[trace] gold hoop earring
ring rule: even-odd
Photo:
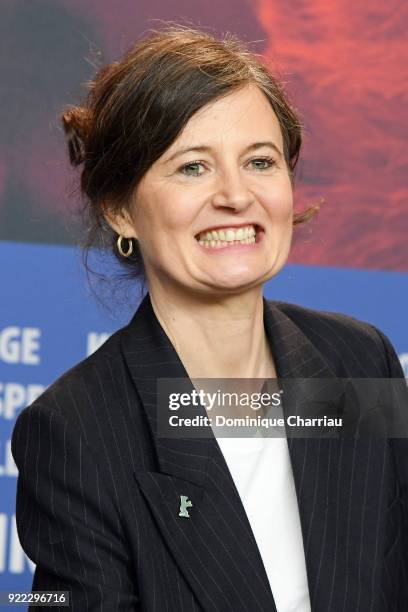
[[[129,257],[133,252],[133,243],[131,238],[127,238],[119,234],[119,236],[117,240],[117,247],[120,254],[124,257]],[[124,237],[128,240],[128,247],[127,251],[124,251],[122,245],[122,241]]]

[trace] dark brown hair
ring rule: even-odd
[[[122,59],[101,68],[89,85],[89,90],[84,105],[68,108],[61,117],[67,139],[70,161],[73,166],[82,166],[80,188],[85,204],[84,210],[89,226],[86,253],[91,245],[106,247],[110,245],[116,255],[133,276],[144,276],[143,264],[137,241],[133,240],[133,255],[127,258],[121,257],[116,250],[117,235],[104,219],[105,206],[113,212],[127,206],[138,183],[150,167],[171,145],[191,117],[205,105],[248,84],[256,84],[268,99],[277,117],[282,132],[285,158],[292,182],[302,143],[302,128],[298,113],[291,105],[280,81],[267,66],[259,55],[250,51],[245,44],[228,32],[221,41],[203,31],[184,26],[172,24],[154,31],[134,44]],[[294,225],[307,221],[316,211],[316,206],[294,216]]]

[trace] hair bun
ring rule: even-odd
[[[84,162],[86,151],[85,143],[86,139],[87,123],[89,119],[88,114],[86,109],[82,107],[73,107],[63,113],[61,119],[67,142],[70,162],[73,166],[77,166]]]

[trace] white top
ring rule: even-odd
[[[311,611],[298,506],[286,436],[278,438],[216,438],[225,459],[243,504],[262,558],[278,612],[307,612]]]

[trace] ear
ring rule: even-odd
[[[103,214],[107,222],[116,233],[127,238],[133,238],[137,239],[137,232],[130,214],[127,209],[114,210],[110,205],[104,203],[103,208]]]

